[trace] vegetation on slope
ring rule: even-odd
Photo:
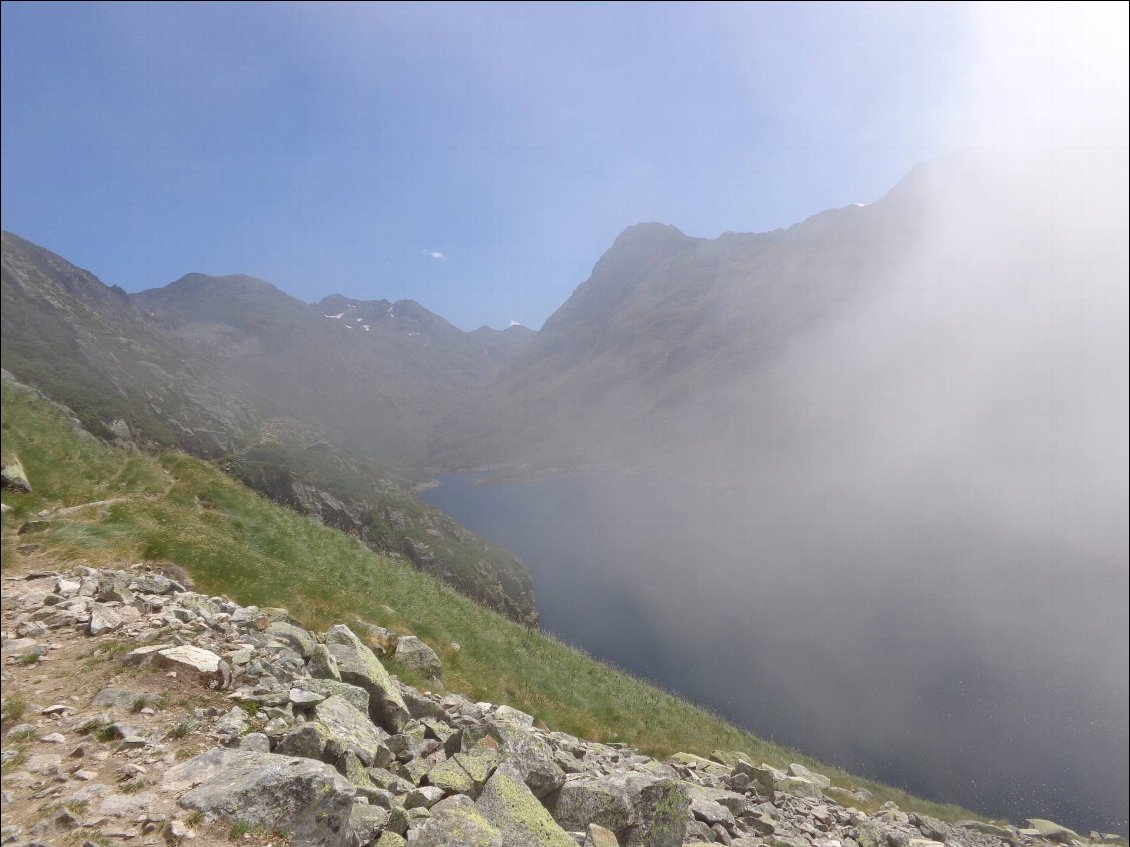
[[[98,566],[143,559],[169,561],[190,571],[200,590],[229,596],[240,603],[284,607],[311,629],[359,619],[415,633],[430,643],[444,661],[446,687],[475,699],[505,702],[530,713],[550,727],[604,742],[622,741],[659,756],[681,751],[707,756],[714,750],[743,750],[755,760],[782,766],[794,760],[831,775],[837,784],[865,786],[875,794],[877,804],[889,799],[903,807],[950,819],[972,817],[968,811],[918,800],[894,789],[864,781],[752,736],[698,707],[597,662],[581,652],[486,609],[404,563],[372,551],[360,541],[272,503],[201,460],[173,450],[154,456],[106,445],[74,425],[63,408],[49,404],[24,387],[4,381],[2,415],[4,460],[18,456],[35,490],[29,495],[4,490],[3,559],[5,569],[23,557]]]

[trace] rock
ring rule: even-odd
[[[463,795],[457,795],[441,801],[431,808],[431,816],[412,831],[412,847],[503,847],[502,833],[487,820],[471,799]],[[571,841],[569,847],[575,847]]]
[[[392,733],[399,732],[410,718],[410,714],[390,676],[370,649],[362,643],[348,627],[339,624],[332,627],[326,635],[326,647],[337,662],[343,681],[360,687],[367,691],[370,697],[369,712],[375,723]]]
[[[364,631],[364,640],[378,655],[391,657],[395,652],[400,636],[388,629],[359,621],[357,625]]]
[[[468,751],[487,739],[493,739],[503,757],[516,764],[527,785],[536,796],[543,797],[555,791],[564,783],[565,773],[554,759],[554,752],[548,743],[531,731],[527,731],[523,723],[498,720],[496,715],[496,719],[483,726],[464,730],[461,743],[464,750]]]
[[[324,644],[315,643],[310,659],[307,665],[307,672],[312,678],[340,681],[341,675],[336,661]]]
[[[376,763],[386,763],[392,759],[384,733],[369,720],[368,716],[358,711],[342,697],[332,696],[317,705],[315,709],[315,717],[329,732],[330,740],[338,745],[341,750],[354,752],[367,766]]]
[[[373,847],[406,847],[407,843],[403,836],[393,832],[385,830],[374,844]]]
[[[735,819],[733,813],[730,809],[718,802],[711,791],[700,787],[691,785],[686,788],[690,801],[690,811],[696,819],[706,823],[708,827],[718,824],[731,828],[735,826]]]
[[[476,797],[481,786],[476,784],[454,758],[447,759],[430,769],[426,776],[427,783],[442,790],[446,795],[461,794]]]
[[[788,767],[787,771],[789,776],[798,777],[816,785],[822,789],[831,786],[831,779],[823,775],[815,773],[804,766],[796,763],[792,763]]]
[[[275,753],[282,756],[297,757],[308,759],[320,760],[331,737],[329,730],[319,722],[307,722],[291,729],[280,739],[275,749]]]
[[[176,793],[185,792],[178,801],[182,807],[200,811],[207,817],[219,816],[287,831],[296,842],[314,845],[339,844],[347,830],[355,794],[348,782],[329,766],[320,762],[246,750],[214,749],[169,769],[162,778],[161,788]]]
[[[134,666],[143,666],[148,664],[153,661],[161,650],[167,649],[173,645],[166,643],[156,644],[148,645],[132,650],[122,658],[123,664]]]
[[[439,679],[442,675],[442,665],[438,656],[429,646],[415,636],[404,636],[398,640],[393,657],[397,663],[429,679]]]
[[[311,659],[318,643],[312,634],[300,627],[280,621],[270,623],[264,633],[268,637],[273,638],[288,645],[305,660]]]
[[[960,820],[953,825],[958,828],[969,829],[987,835],[1010,841],[1014,838],[1009,830],[991,823],[975,820]]]
[[[949,829],[941,820],[927,815],[915,814],[910,816],[910,823],[918,827],[919,831],[928,839],[935,841],[945,842],[947,840]]]
[[[114,817],[136,818],[140,814],[153,811],[157,807],[159,802],[157,796],[152,792],[142,792],[134,794],[112,794],[103,798],[98,809],[98,814]]]
[[[302,688],[295,687],[290,689],[288,697],[290,703],[300,708],[307,706],[313,706],[327,699],[327,695],[306,690]]]
[[[268,736],[262,733],[256,732],[246,734],[240,738],[238,747],[242,750],[249,750],[255,752],[270,753],[270,740]]]
[[[547,803],[558,823],[566,830],[583,830],[591,823],[597,823],[616,833],[624,847],[681,847],[686,819],[689,815],[690,801],[683,786],[675,778],[634,772],[621,772],[606,776],[582,775],[568,778],[555,797],[547,798]]]
[[[593,823],[588,826],[582,847],[619,847],[618,841],[614,833],[598,824]]]
[[[535,719],[530,715],[512,707],[505,705],[499,705],[495,711],[494,716],[495,720],[515,724],[521,727],[532,728]]]
[[[31,493],[32,489],[25,471],[19,459],[13,458],[10,462],[0,467],[0,484],[5,488],[25,493]]]
[[[88,631],[91,636],[98,636],[119,629],[123,624],[123,620],[120,614],[114,609],[99,603],[93,603],[91,610],[91,614]]]
[[[109,687],[99,691],[90,703],[92,707],[116,710],[132,710],[134,705],[147,696],[144,694],[120,688]]]
[[[377,806],[365,805],[354,805],[350,810],[344,836],[344,847],[366,847],[374,840],[384,827],[390,818],[390,811]]]
[[[1037,831],[1043,838],[1060,843],[1067,844],[1074,840],[1081,840],[1079,835],[1072,830],[1055,822],[1046,819],[1030,818],[1026,820],[1027,828]]]
[[[414,789],[407,794],[404,801],[404,805],[406,809],[410,809],[418,807],[430,808],[444,796],[444,792],[438,788],[429,786]]]
[[[156,652],[155,660],[160,666],[179,671],[187,671],[210,675],[216,674],[219,669],[221,658],[216,654],[206,649],[191,645],[181,645],[162,649]]]
[[[482,816],[499,830],[503,847],[576,847],[576,843],[557,823],[525,784],[523,775],[515,768],[508,764],[497,769],[487,782],[475,803]]]
[[[357,710],[366,715],[370,715],[370,698],[368,692],[357,686],[329,679],[315,679],[305,678],[297,681],[296,685],[305,691],[320,695],[325,699],[333,696],[337,696],[345,700]]]

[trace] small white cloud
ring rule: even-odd
[[[431,250],[426,249],[421,251],[423,255],[435,260],[445,260],[446,257],[443,252]]]
[[[511,327],[520,326],[522,326],[521,322],[515,319],[511,319],[510,324]]]

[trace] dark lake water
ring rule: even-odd
[[[543,627],[584,650],[707,706],[754,732],[858,772],[927,796],[1019,821],[1028,816],[1048,817],[1079,828],[1127,832],[1127,584],[1124,548],[1094,551],[1022,540],[959,513],[917,512],[911,502],[871,504],[863,521],[855,504],[836,499],[798,502],[755,487],[722,490],[648,475],[603,473],[550,476],[542,481],[503,485],[476,485],[482,474],[442,475],[441,484],[420,496],[482,536],[521,555],[532,573]]]

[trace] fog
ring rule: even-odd
[[[663,459],[679,477],[593,473],[515,486],[478,486],[456,479],[427,496],[473,529],[523,555],[532,570],[545,626],[598,655],[703,702],[754,731],[913,791],[996,815],[1050,817],[1083,829],[1127,830],[1127,442],[1127,161],[1125,148],[1097,135],[1084,145],[1057,133],[1045,146],[967,151],[920,168],[884,199],[840,214],[872,216],[878,228],[907,225],[877,278],[844,281],[860,287],[845,309],[791,337],[740,376],[701,386],[704,407],[692,428],[675,426]],[[640,431],[665,423],[641,416]],[[745,280],[751,298],[765,280]]]

